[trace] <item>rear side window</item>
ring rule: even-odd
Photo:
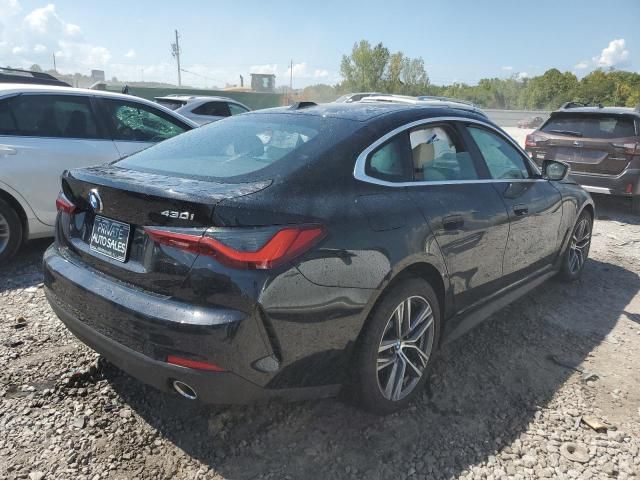
[[[410,163],[411,165],[411,152],[408,133],[404,132],[397,135],[370,154],[365,165],[365,172],[368,176],[391,182],[402,182],[411,180]]]
[[[212,101],[203,104],[193,109],[192,113],[200,115],[211,116],[216,116],[227,117],[231,115],[229,108],[229,105],[225,102]]]
[[[233,103],[229,103],[228,105],[231,115],[237,115],[243,113],[247,113],[245,112],[250,111],[239,105]]]
[[[592,115],[563,114],[554,116],[540,129],[545,133],[575,136],[589,138],[601,138],[606,139],[615,138],[632,137],[636,135],[634,124],[633,120],[627,117],[616,115]]]
[[[473,127],[469,126],[467,128],[481,153],[493,179],[525,179],[531,177],[524,158],[516,148],[500,136],[483,128]]]
[[[411,130],[410,138],[414,179],[419,181],[475,180],[479,178],[472,159],[453,130],[445,126],[427,126]]]
[[[102,104],[106,107],[107,120],[110,125],[114,140],[125,141],[159,142],[175,136],[189,130],[188,126],[160,110],[144,104],[110,99],[101,99]]]
[[[95,118],[91,106],[89,98],[78,96],[48,95],[21,95],[11,99],[9,103],[15,127],[15,134],[25,136],[75,138],[100,138]]]
[[[203,179],[227,178],[251,174],[276,165],[286,163],[294,168],[314,160],[323,149],[330,147],[353,131],[353,122],[337,119],[329,119],[308,115],[266,114],[249,114],[229,118],[222,122],[214,122],[159,144],[119,161],[117,166],[167,175]]]

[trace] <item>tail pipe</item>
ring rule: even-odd
[[[178,380],[174,380],[172,384],[175,391],[183,397],[190,400],[197,400],[197,393],[192,387],[185,383]]]

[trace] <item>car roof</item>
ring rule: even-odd
[[[228,97],[216,96],[206,96],[184,95],[175,94],[159,97],[154,97],[156,101],[159,100],[173,100],[188,101],[210,100],[227,101],[235,103],[240,103],[233,99]]]
[[[93,96],[107,98],[111,98],[142,103],[158,108],[188,124],[193,127],[199,126],[190,119],[176,113],[169,109],[149,100],[136,96],[119,93],[100,90],[70,87],[44,85],[12,83],[0,84],[0,97],[8,95],[27,93],[39,93],[62,94]]]
[[[551,115],[583,113],[588,114],[602,114],[627,115],[631,114],[636,116],[640,116],[640,112],[636,109],[628,107],[608,107],[586,106],[584,107],[579,107],[565,108],[554,111]]]
[[[431,113],[435,115],[450,114],[454,116],[462,116],[467,115],[473,118],[478,118],[491,123],[482,112],[457,108],[445,102],[438,104],[427,102],[407,103],[375,102],[331,103],[306,106],[296,108],[296,104],[289,107],[278,107],[251,112],[251,114],[276,113],[283,114],[296,114],[338,118],[363,122],[385,115],[404,112]]]

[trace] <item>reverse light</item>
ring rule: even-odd
[[[168,355],[167,358],[166,363],[193,369],[217,372],[222,372],[227,371],[219,366],[213,363],[202,361],[198,361],[185,358],[173,355]]]
[[[58,212],[70,214],[74,213],[77,207],[66,197],[62,191],[61,191],[58,196],[56,200],[56,208]]]
[[[232,268],[247,269],[271,269],[283,264],[310,249],[326,235],[325,228],[315,225],[285,227],[280,229],[272,227],[251,229],[240,228],[235,229],[211,229],[202,236],[188,233],[156,228],[146,227],[145,231],[155,242],[190,252],[211,256],[221,263]]]

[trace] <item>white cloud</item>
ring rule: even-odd
[[[22,47],[17,46],[12,48],[12,54],[17,55],[18,55],[24,52],[24,48]]]
[[[329,77],[329,73],[328,70],[324,69],[316,69],[313,76],[316,78],[325,78]]]
[[[599,55],[592,58],[593,62],[596,67],[614,67],[625,66],[629,57],[629,52],[625,47],[625,39],[614,39],[602,51]]]
[[[519,80],[522,80],[531,76],[529,74],[528,72],[518,72],[516,75]]]
[[[588,68],[589,66],[589,62],[584,60],[579,62],[574,66],[574,69],[578,70],[582,70]]]
[[[124,57],[130,59],[132,59],[136,57],[136,53],[134,49],[130,49],[125,53]]]
[[[306,62],[302,62],[302,63],[293,64],[293,77],[296,78],[305,78],[310,76],[307,72],[307,66]],[[286,76],[289,76],[291,73],[291,66],[289,66],[286,71]]]
[[[37,54],[43,53],[47,51],[47,47],[44,45],[40,44],[36,44],[33,48],[33,52]]]
[[[250,67],[250,73],[265,74],[277,74],[278,70],[278,65],[276,64],[265,64],[263,65],[254,65]]]
[[[507,71],[512,71],[513,69],[513,67],[511,66],[501,66],[502,70]]]

